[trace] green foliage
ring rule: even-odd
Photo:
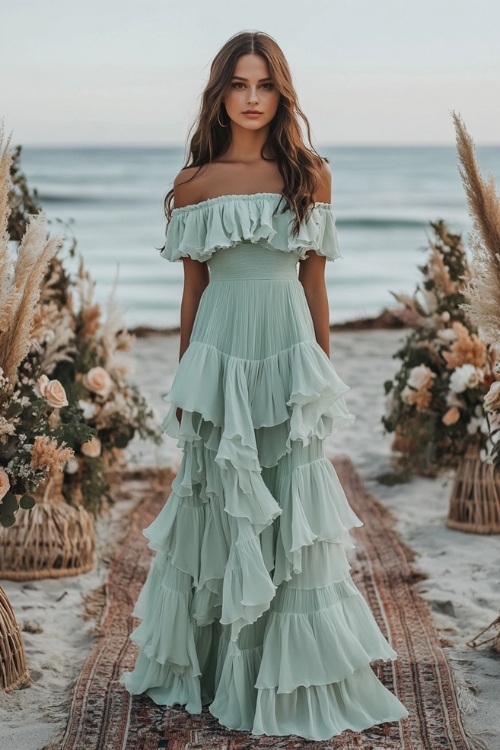
[[[36,215],[40,212],[41,208],[38,201],[38,191],[35,189],[30,189],[25,176],[20,169],[20,161],[22,146],[19,145],[13,149],[12,154],[11,177],[12,187],[9,194],[9,204],[11,211],[8,221],[8,233],[11,240],[20,242],[25,233],[29,215]]]
[[[19,505],[22,509],[26,509],[27,510],[32,509],[35,505],[35,500],[32,496],[25,494],[20,499]]]

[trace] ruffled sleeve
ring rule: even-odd
[[[280,196],[272,193],[255,195],[221,196],[192,205],[174,209],[167,227],[165,245],[160,255],[170,261],[175,262],[187,257],[203,262],[209,259],[217,249],[231,247],[242,242],[254,242],[273,250],[296,253],[299,261],[305,259],[310,249],[332,261],[342,256],[339,249],[335,217],[332,204],[317,203],[310,212],[309,217],[302,223],[297,237],[292,235],[294,217],[291,211],[281,212],[280,208],[274,213]]]

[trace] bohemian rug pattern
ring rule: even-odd
[[[315,742],[296,737],[259,737],[222,727],[205,706],[200,715],[190,715],[183,708],[158,706],[146,695],[130,696],[118,679],[123,670],[133,668],[138,648],[127,636],[139,622],[130,613],[147,574],[153,553],[141,532],[159,513],[170,488],[164,486],[160,492],[151,485],[131,517],[129,533],[112,558],[105,590],[106,597],[98,628],[98,638],[77,680],[61,750],[241,750],[245,748],[315,748],[381,750],[470,750],[466,732],[462,724],[452,674],[427,604],[414,589],[415,582],[424,576],[410,566],[404,546],[388,522],[388,513],[366,490],[351,461],[346,456],[338,456],[333,463],[351,506],[365,525],[352,531],[356,548],[349,555],[353,579],[370,606],[380,628],[398,654],[398,660],[372,666],[379,678],[406,706],[410,714],[409,720],[376,726],[359,733],[347,731],[327,741]]]

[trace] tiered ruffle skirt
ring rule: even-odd
[[[189,347],[182,358],[167,399],[171,404],[164,421],[165,432],[176,439],[183,456],[168,501],[144,534],[155,553],[149,574],[132,613],[143,620],[129,637],[140,646],[135,668],[119,678],[131,694],[147,693],[158,705],[183,705],[189,713],[200,713],[204,704],[228,728],[270,735],[296,735],[315,740],[327,739],[349,728],[356,731],[409,716],[405,706],[378,679],[369,663],[398,657],[380,630],[367,603],[351,579],[347,551],[355,546],[348,530],[364,525],[349,505],[332,463],[324,454],[323,439],[354,420],[342,397],[348,389],[315,339],[301,284],[292,280],[245,283],[228,280],[211,282],[202,297]],[[269,318],[270,298],[280,320]],[[237,314],[216,315],[218,309],[238,310]],[[176,417],[176,408],[182,407],[181,424]]]

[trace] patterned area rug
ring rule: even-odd
[[[67,726],[59,750],[213,750],[241,750],[245,748],[315,748],[381,750],[470,750],[475,746],[468,737],[462,724],[452,674],[427,604],[414,590],[414,584],[425,576],[410,565],[413,556],[392,529],[390,514],[369,494],[350,460],[342,455],[332,460],[352,508],[365,525],[352,531],[356,549],[350,551],[351,575],[370,607],[382,631],[399,654],[396,661],[372,666],[383,683],[399,697],[410,713],[409,720],[377,726],[360,733],[346,731],[329,741],[313,742],[297,737],[262,737],[223,728],[205,707],[201,715],[190,715],[181,707],[169,708],[158,706],[147,696],[130,696],[118,680],[123,670],[133,668],[138,648],[127,636],[140,621],[131,617],[130,613],[147,574],[153,552],[147,546],[142,531],[158,515],[170,486],[155,489],[153,481],[144,482],[144,497],[131,517],[129,533],[112,557],[98,631],[98,639],[77,680]]]

